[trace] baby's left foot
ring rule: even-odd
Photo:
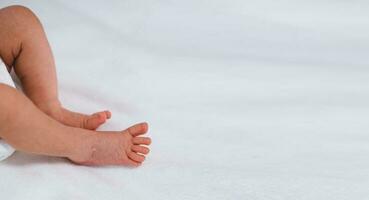
[[[93,130],[97,129],[100,125],[104,124],[107,120],[111,118],[111,112],[106,110],[107,111],[102,111],[94,113],[95,114],[88,115],[71,111],[62,107],[60,103],[56,102],[58,103],[53,103],[41,104],[37,105],[40,109],[51,117],[65,125],[74,127],[87,129],[92,130]]]

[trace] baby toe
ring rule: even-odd
[[[128,155],[128,157],[134,161],[141,163],[142,162],[145,160],[145,156],[138,154],[134,152],[129,152]]]
[[[105,112],[104,110],[104,113],[107,119],[110,119],[112,115],[110,111],[106,110]]]
[[[132,143],[134,144],[138,144],[149,145],[151,144],[151,138],[145,137],[135,137],[132,139]]]
[[[125,130],[127,131],[127,132],[133,136],[143,135],[143,134],[147,133],[148,129],[148,125],[145,121],[144,123],[140,123],[132,126]]]
[[[142,146],[137,145],[133,145],[131,148],[131,150],[138,153],[147,154],[150,152],[149,148]]]
[[[102,121],[106,121],[104,120],[108,119],[108,117],[105,111],[101,111],[103,112],[98,112],[93,114],[91,117],[93,117],[97,118]]]
[[[100,126],[101,124],[105,123],[106,119],[104,115],[105,114],[98,113],[96,113],[92,115],[85,118],[84,124],[83,127],[89,129],[94,130]]]
[[[122,165],[126,165],[130,167],[138,167],[142,164],[139,162],[138,162],[131,160],[126,160],[128,161],[124,161],[122,164]]]

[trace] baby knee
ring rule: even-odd
[[[32,10],[24,6],[18,5],[14,5],[12,6],[6,7],[0,10],[0,12],[1,20],[4,22],[8,21],[10,23],[15,26],[12,28],[16,28],[19,30],[25,31],[27,27],[34,28],[35,25],[39,25],[39,21],[37,17]]]
[[[28,8],[24,6],[18,5],[13,5],[4,8],[0,10],[2,14],[15,15],[20,16],[24,16],[29,17],[33,15],[35,15],[34,14],[31,9]]]

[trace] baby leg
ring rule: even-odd
[[[31,153],[67,157],[74,154],[73,151],[77,149],[77,146],[83,138],[83,134],[71,134],[67,127],[49,117],[34,106],[34,104],[26,97],[21,93],[9,86],[0,83],[0,95],[2,98],[0,102],[0,137],[8,143],[18,150]]]
[[[80,164],[93,165],[103,165],[114,164],[130,166],[138,166],[144,161],[145,157],[143,154],[147,154],[149,150],[145,145],[149,145],[151,141],[150,138],[140,136],[146,133],[148,128],[146,123],[138,124],[120,132],[100,132],[66,126],[51,118],[41,111],[24,95],[13,88],[0,83],[0,94],[1,98],[0,105],[0,137],[19,151],[38,154],[62,157],[66,157],[75,162]],[[12,104],[16,106],[8,106]]]
[[[49,44],[42,26],[37,17],[27,8],[20,6],[12,6],[0,10],[0,55],[9,70],[12,66],[20,80],[25,93],[37,107],[50,116],[66,125],[90,129],[95,129],[111,117],[111,113],[108,111],[99,112],[92,115],[86,115],[70,111],[62,107],[58,97],[57,80],[54,58]]]

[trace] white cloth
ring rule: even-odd
[[[261,200],[369,200],[369,58],[369,1],[359,1],[234,0],[140,1],[120,1],[63,0],[56,1],[0,0],[0,8],[16,3],[28,6],[38,15],[44,26],[57,61],[60,99],[64,106],[74,111],[90,113],[103,109],[110,109],[114,116],[99,130],[121,130],[137,122],[146,121],[150,124],[149,133],[153,140],[150,153],[141,167],[134,169],[120,167],[86,167],[74,165],[64,159],[19,153],[0,163],[0,200],[35,199],[39,200],[62,199],[115,200],[119,199],[152,200],[172,199],[189,200],[197,199],[206,200],[240,199]]]
[[[10,75],[7,71],[5,64],[3,63],[1,59],[0,60],[0,83],[6,84],[10,86],[15,87]],[[12,154],[14,153],[14,149],[8,144],[4,141],[0,139],[0,161],[1,161],[7,158]]]

